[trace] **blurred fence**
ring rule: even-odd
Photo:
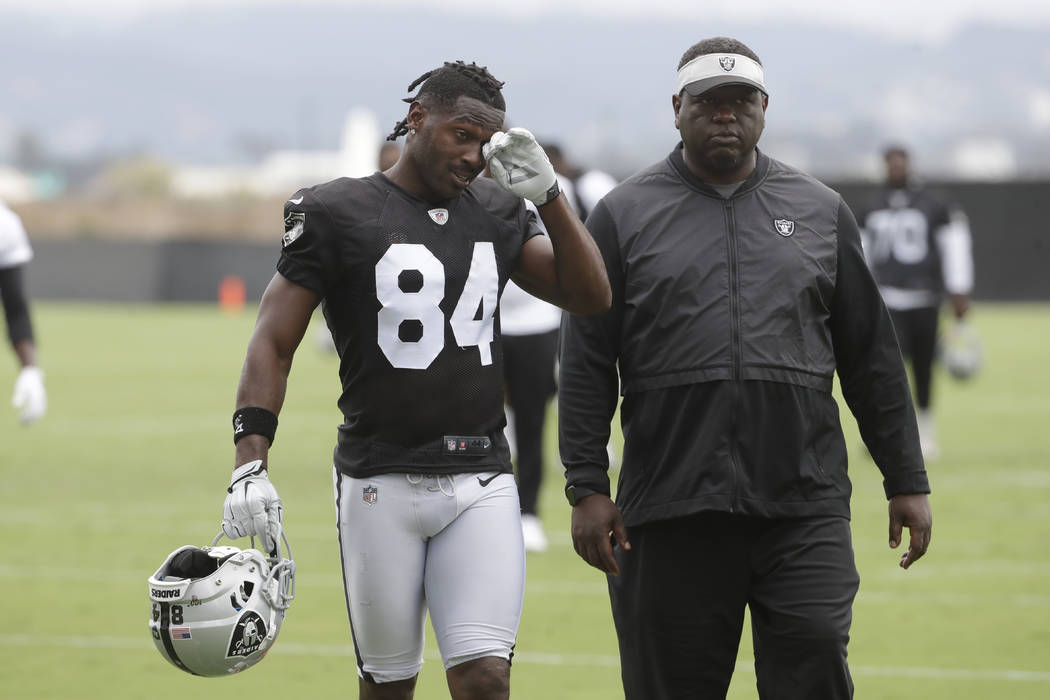
[[[247,300],[258,300],[274,272],[279,252],[278,243],[221,242],[198,240],[175,240],[144,242],[96,239],[34,240],[35,260],[29,265],[28,282],[32,298],[130,302],[171,301],[215,301],[222,281],[232,275],[242,279]],[[970,217],[976,264],[976,298],[987,300],[1050,300],[1050,181],[989,183],[944,183],[937,186],[961,204]],[[872,183],[829,182],[855,209],[876,189]]]
[[[30,296],[34,299],[136,302],[171,301],[189,302],[216,301],[222,280],[232,276],[243,280],[246,299],[258,301],[274,272],[280,244],[180,240],[143,242],[75,239],[33,242],[35,257],[28,267],[27,277]]]

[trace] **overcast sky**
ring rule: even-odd
[[[419,6],[477,14],[524,15],[556,15],[568,12],[606,16],[611,14],[686,19],[732,19],[746,21],[801,19],[853,27],[925,41],[935,41],[960,25],[969,22],[992,22],[1016,25],[1050,24],[1050,3],[1043,0],[816,0],[753,0],[746,2],[698,2],[694,0],[524,0],[517,2],[494,2],[490,0],[442,0],[438,3],[419,0],[307,0],[303,5],[314,2],[351,6],[357,4]],[[280,4],[282,0],[32,0],[0,0],[0,8],[65,17],[74,15],[116,20],[178,6],[248,6],[266,4]]]

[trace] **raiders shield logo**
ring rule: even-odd
[[[305,223],[305,213],[299,212],[290,212],[284,219],[286,231],[282,240],[282,246],[287,247],[303,234]]]
[[[735,66],[735,58],[731,56],[723,56],[718,59],[720,65],[724,71],[728,72],[732,71]]]
[[[378,499],[378,491],[377,487],[371,486],[367,486],[363,488],[363,502],[370,506],[375,504]]]
[[[428,211],[430,218],[436,223],[443,226],[448,220],[449,213],[447,209],[443,208],[436,208]]]
[[[782,236],[785,237],[791,236],[794,232],[795,226],[795,222],[791,220],[776,219],[774,222],[776,232]]]
[[[238,621],[232,634],[228,648],[227,657],[247,656],[259,650],[267,635],[266,625],[262,617],[254,611],[247,611]]]

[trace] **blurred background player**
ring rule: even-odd
[[[908,150],[894,144],[883,151],[886,173],[885,185],[859,217],[866,256],[891,315],[903,354],[911,365],[922,453],[926,459],[936,459],[940,453],[932,413],[932,368],[936,353],[940,307],[947,292],[956,322],[962,322],[969,310],[974,274],[970,229],[965,214],[942,196],[929,190],[913,177]]]
[[[548,542],[539,516],[538,501],[545,468],[544,443],[547,408],[556,391],[556,363],[558,332],[561,320],[561,309],[524,291],[511,280],[507,283],[500,301],[501,331],[503,342],[507,424],[506,431],[514,462],[522,514],[521,523],[525,550],[532,552],[546,552]],[[573,186],[568,178],[556,172],[559,187],[569,203],[574,203]],[[526,206],[538,216],[534,205],[526,200]]]
[[[538,500],[545,470],[544,443],[546,419],[549,403],[556,393],[556,355],[561,313],[559,308],[529,294],[509,281],[501,298],[501,333],[503,342],[505,387],[507,408],[507,431],[512,450],[522,514],[521,523],[525,550],[532,552],[544,552],[548,544],[539,515]]]
[[[585,220],[600,199],[617,184],[617,180],[607,173],[598,169],[584,169],[573,164],[566,156],[558,144],[554,143],[546,143],[544,147],[556,172],[571,182],[573,202],[581,219]]]
[[[36,348],[24,280],[24,269],[27,262],[32,259],[32,252],[21,218],[0,201],[0,291],[10,342],[21,365],[21,370],[15,383],[12,401],[13,406],[20,411],[20,419],[25,426],[40,419],[46,412],[47,402],[43,372],[37,365]]]

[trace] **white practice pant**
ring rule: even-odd
[[[447,475],[387,474],[359,480],[334,471],[338,529],[347,606],[360,676],[379,683],[408,679],[418,674],[423,662],[424,628],[428,608],[445,669],[487,655],[511,659],[520,620],[525,580],[525,560],[517,490],[513,474],[492,472]]]

